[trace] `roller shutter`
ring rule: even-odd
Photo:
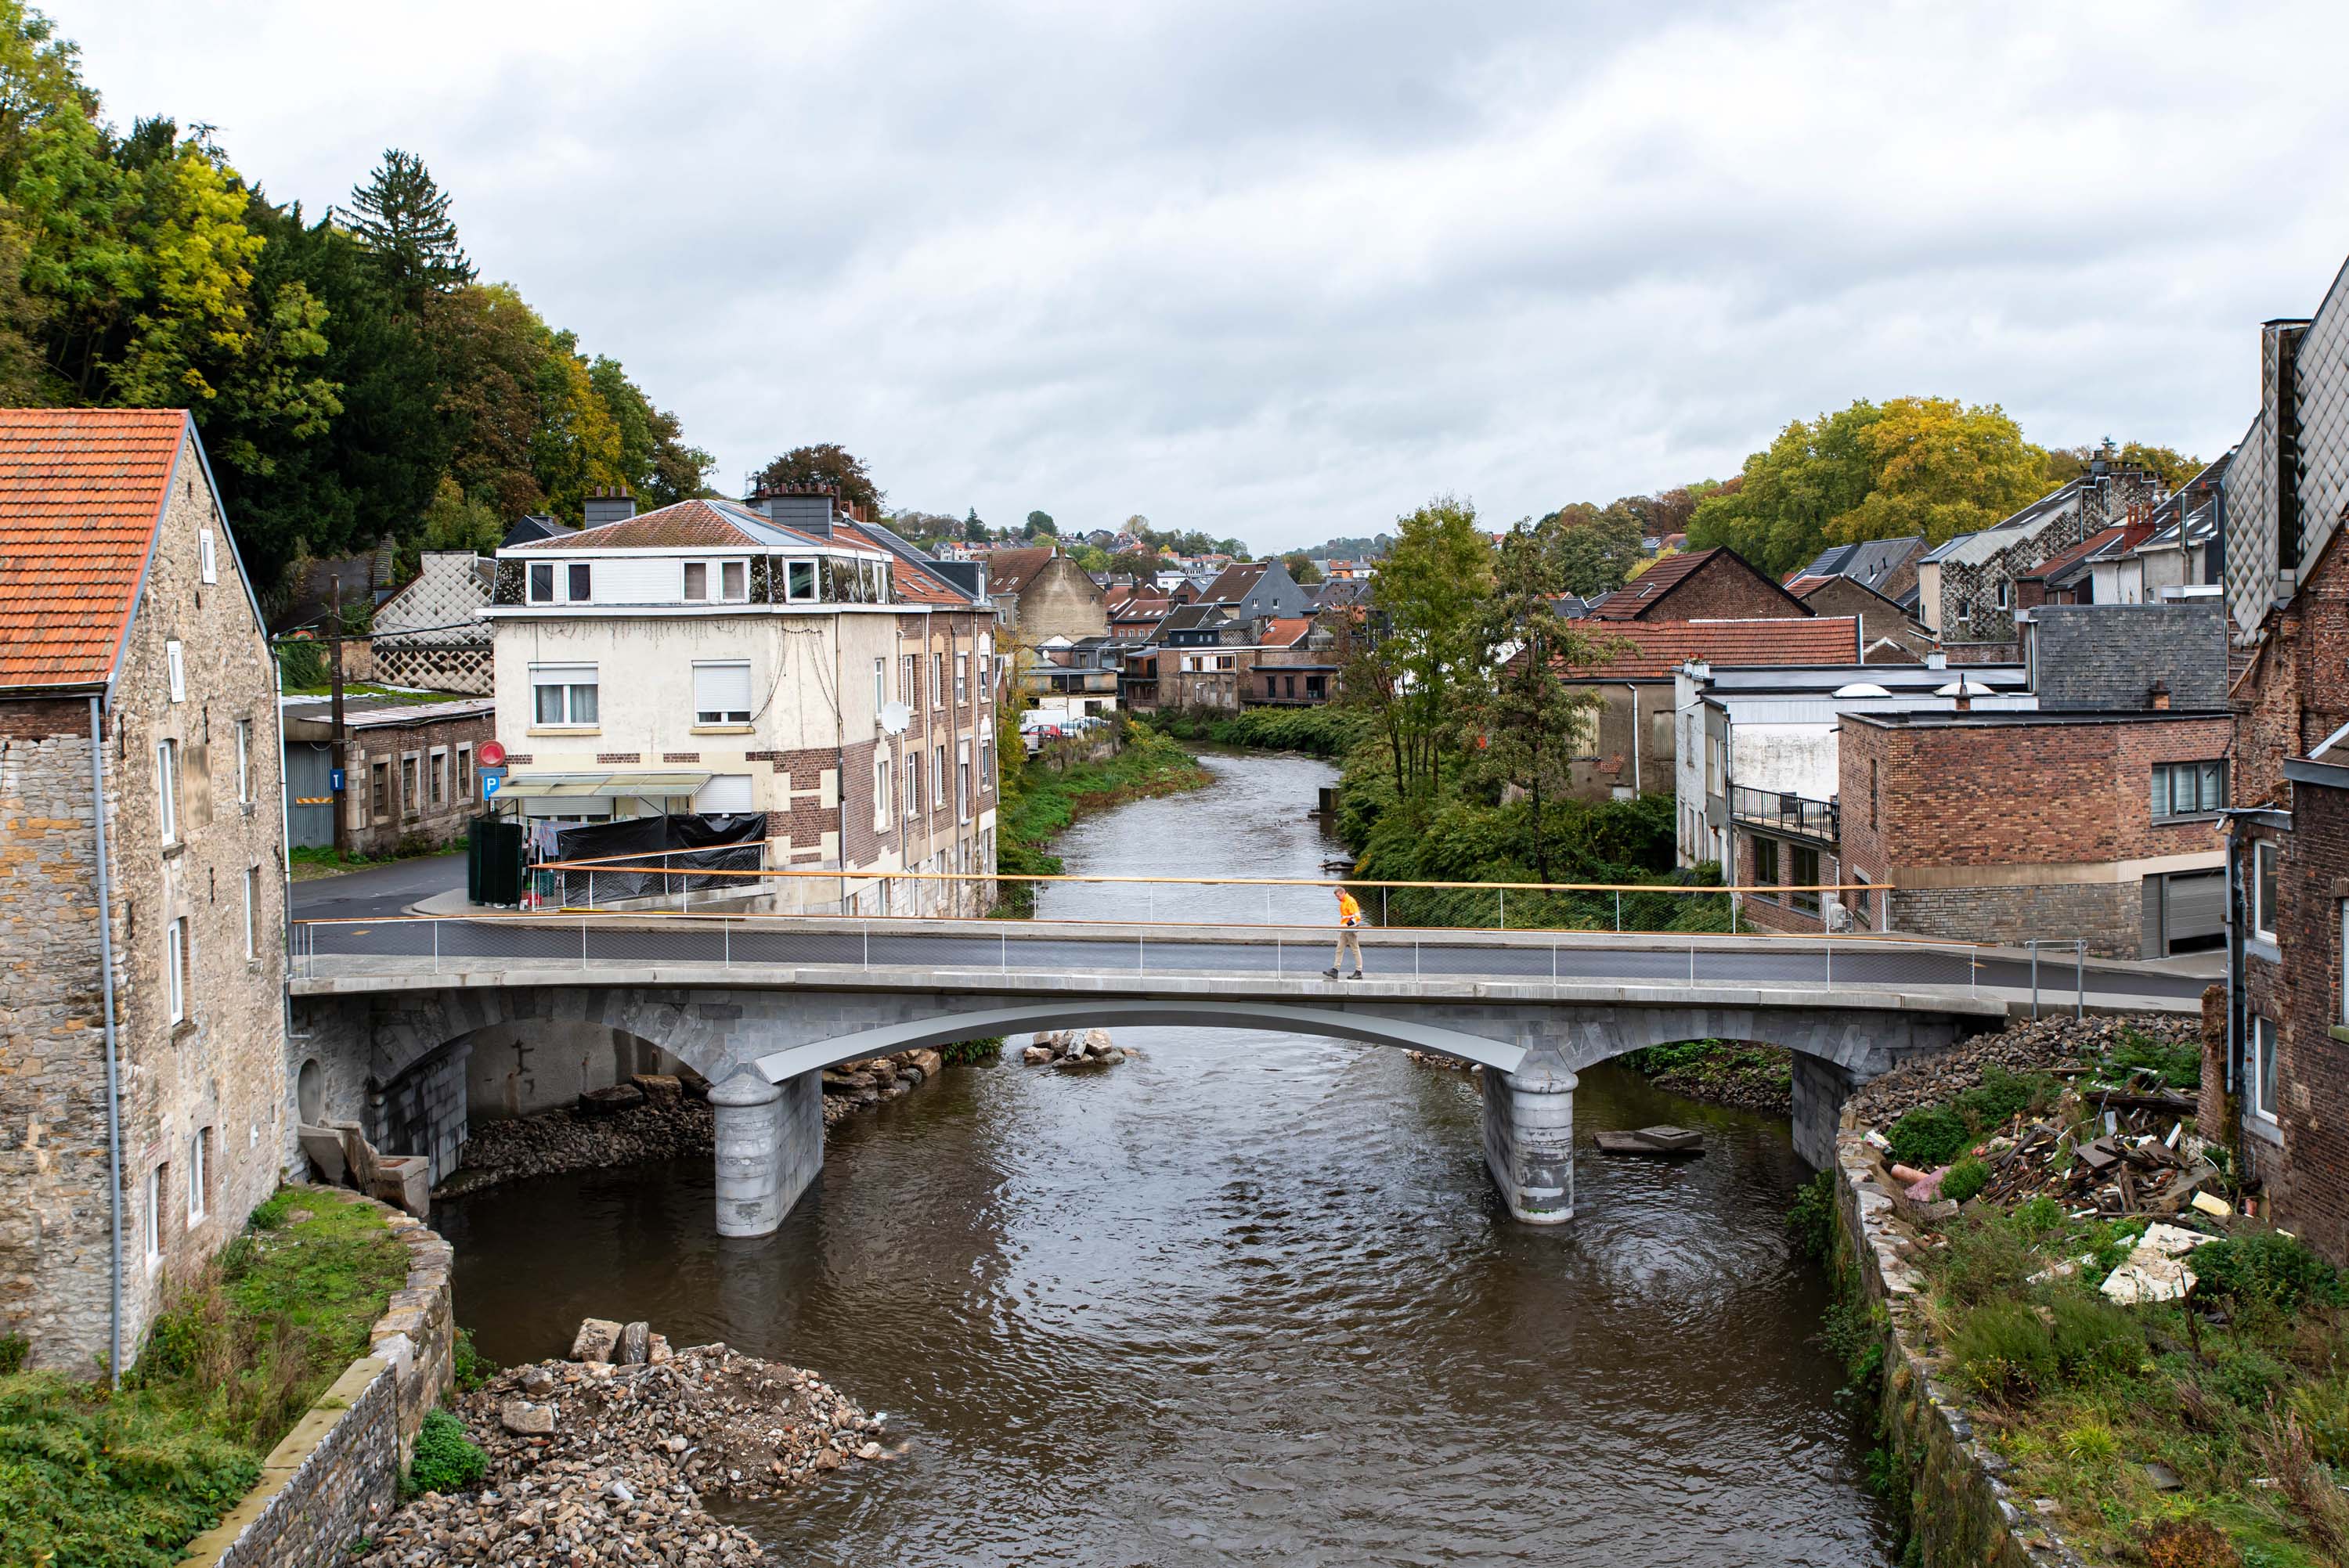
[[[2168,876],[2164,882],[2164,929],[2169,951],[2209,946],[2223,938],[2225,916],[2225,872],[2220,870]]]

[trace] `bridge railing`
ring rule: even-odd
[[[1104,920],[968,921],[949,924],[926,918],[823,918],[725,914],[571,914],[298,920],[290,926],[292,973],[301,977],[435,975],[481,971],[817,967],[864,972],[894,982],[914,970],[955,975],[1050,973],[1303,979],[1325,975],[1335,960],[1335,933],[1328,923],[1175,923]],[[1725,985],[1814,992],[1920,988],[2018,992],[2025,980],[2021,960],[1968,944],[1863,934],[1806,937],[1716,934],[1645,934],[1622,942],[1582,933],[1380,927],[1360,934],[1369,980]],[[2064,944],[2064,958],[2029,965],[2033,995],[2053,1005],[2079,1008],[2097,995],[2129,995],[2129,975],[2091,975],[2076,944]]]

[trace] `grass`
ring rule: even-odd
[[[1071,760],[1071,750],[1049,746],[1004,780],[998,814],[998,871],[1010,875],[1058,875],[1063,865],[1045,846],[1078,817],[1132,800],[1205,787],[1209,777],[1194,756],[1143,721],[1127,720],[1121,750],[1102,761]],[[1033,913],[1033,883],[1004,883],[997,913],[1016,919]]]
[[[462,845],[428,844],[419,841],[401,845],[398,851],[388,855],[343,854],[330,846],[300,846],[290,850],[288,856],[293,879],[296,882],[319,879],[410,860],[460,852]]]
[[[369,1204],[326,1191],[285,1190],[256,1209],[245,1231],[205,1267],[176,1285],[120,1391],[39,1371],[0,1375],[0,1568],[162,1568],[186,1541],[208,1528],[250,1488],[264,1457],[367,1346],[367,1331],[406,1276],[408,1253]]]

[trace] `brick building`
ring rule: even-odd
[[[1588,609],[1588,617],[1601,621],[1692,621],[1781,619],[1807,616],[1814,613],[1783,586],[1724,546],[1661,558],[1620,588],[1599,599]]]
[[[482,805],[476,760],[482,744],[494,737],[493,698],[426,693],[354,695],[345,700],[345,741],[339,764],[335,756],[331,699],[323,697],[287,698],[282,706],[290,791],[287,817],[291,842],[296,847],[329,847],[336,842],[330,779],[338,764],[346,772],[344,845],[352,853],[378,856],[440,848],[460,842]]]
[[[497,735],[512,769],[498,795],[501,807],[541,821],[664,814],[766,815],[770,864],[794,870],[988,876],[995,866],[995,614],[964,573],[842,512],[829,490],[771,494],[751,504],[698,500],[501,550],[494,601]],[[882,875],[849,882],[796,878],[770,896],[794,904],[843,903],[861,913],[978,907],[976,885]]]
[[[283,1008],[285,890],[275,676],[255,595],[231,538],[192,421],[181,410],[0,410],[0,1334],[27,1337],[33,1364],[86,1377],[111,1344],[131,1359],[171,1281],[236,1236],[252,1207],[273,1190],[292,1148]],[[112,1321],[109,1276],[119,1265],[123,1311]],[[102,863],[95,801],[104,799]]]

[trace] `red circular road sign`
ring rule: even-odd
[[[485,767],[496,767],[504,764],[507,758],[506,748],[499,742],[493,739],[482,743],[478,751],[478,761]]]

